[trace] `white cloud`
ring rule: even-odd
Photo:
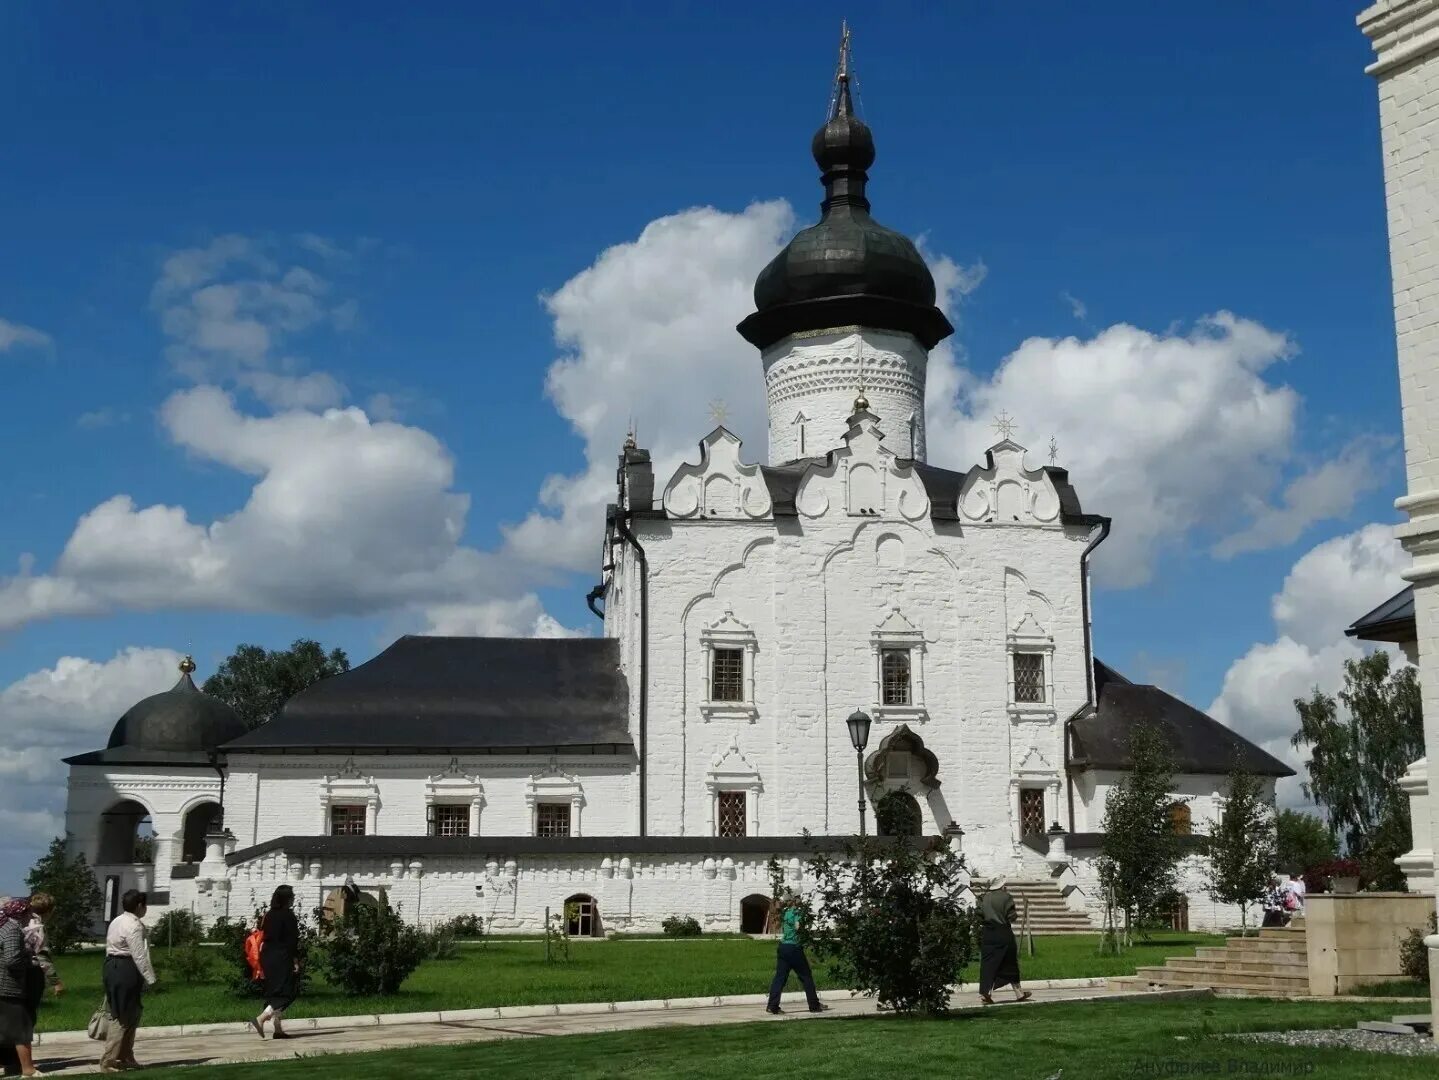
[[[425,609],[428,625],[423,632],[437,635],[554,638],[568,638],[589,636],[585,631],[565,627],[544,611],[538,598],[532,593],[513,600],[492,600],[466,604],[437,604]]]
[[[344,330],[356,323],[356,308],[352,300],[332,302],[330,282],[306,266],[278,260],[265,244],[244,236],[225,235],[202,247],[183,250],[168,256],[150,297],[163,331],[171,341],[166,353],[177,372],[198,382],[231,382],[248,389],[271,408],[325,408],[342,403],[346,389],[333,375],[303,372],[303,361],[280,350],[294,337],[319,326]],[[306,235],[297,242],[300,249],[324,261],[334,261],[339,249],[320,237]]]
[[[53,345],[52,338],[47,334],[35,328],[0,318],[0,353],[20,348],[47,348]]]
[[[1062,300],[1068,305],[1074,318],[1080,321],[1086,320],[1087,315],[1087,305],[1081,300],[1073,295],[1067,290],[1063,290],[1060,295]]]
[[[97,429],[127,423],[130,419],[129,413],[110,406],[106,406],[101,408],[83,413],[76,418],[76,425],[83,429]]]
[[[1403,587],[1400,573],[1410,561],[1394,538],[1392,526],[1375,524],[1321,543],[1298,559],[1270,604],[1277,635],[1273,641],[1255,644],[1228,669],[1220,693],[1206,711],[1298,770],[1301,775],[1280,785],[1281,799],[1291,805],[1300,801],[1304,754],[1288,744],[1299,724],[1293,700],[1307,697],[1317,688],[1330,695],[1342,687],[1344,661],[1363,655],[1363,646],[1343,634],[1352,622]]]
[[[549,368],[546,393],[584,442],[587,469],[575,475],[547,477],[540,490],[540,508],[506,533],[506,549],[530,563],[567,569],[593,568],[605,502],[613,498],[615,461],[631,419],[637,423],[639,442],[653,454],[658,485],[687,457],[695,457],[697,442],[708,429],[707,404],[723,398],[730,412],[725,425],[746,440],[750,458],[764,457],[766,430],[762,372],[757,354],[733,329],[753,308],[753,279],[793,231],[793,213],[786,202],[755,203],[736,215],[711,208],[692,209],[651,222],[634,241],[613,246],[544,301],[564,354]]]
[[[105,747],[111,727],[129,707],[146,696],[169,689],[177,681],[180,654],[169,649],[130,647],[105,662],[65,655],[51,667],[33,672],[0,689],[0,721],[6,736],[0,751],[0,867],[7,867],[7,887],[16,887],[49,840],[62,832],[65,795],[63,757]]]

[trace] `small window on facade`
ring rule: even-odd
[[[366,805],[331,805],[330,810],[331,835],[366,835]]]
[[[743,837],[747,835],[746,803],[746,793],[742,791],[722,791],[717,794],[717,836],[722,837]]]
[[[1044,834],[1044,791],[1038,788],[1021,788],[1019,796],[1019,802],[1021,835]]]
[[[742,702],[744,698],[744,648],[715,648],[713,652],[712,669],[711,700],[719,702]]]
[[[434,814],[432,835],[444,837],[468,836],[470,809],[468,805],[447,804],[438,804],[433,807]]]
[[[539,803],[536,807],[536,836],[541,837],[567,837],[571,835],[571,807],[569,803]]]
[[[882,694],[881,705],[911,705],[910,651],[906,649],[882,649],[881,655]]]
[[[1044,703],[1045,697],[1044,657],[1038,653],[1015,653],[1013,658],[1015,703]]]
[[[1192,834],[1192,824],[1191,811],[1189,805],[1183,802],[1174,802],[1169,809],[1169,817],[1171,830],[1175,835],[1188,836]]]

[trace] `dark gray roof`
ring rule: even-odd
[[[208,765],[210,751],[244,733],[247,726],[231,706],[200,691],[190,677],[195,663],[187,656],[181,663],[181,677],[171,689],[148,697],[133,705],[114,725],[105,749],[64,759],[68,765],[120,764],[135,765]]]
[[[413,857],[502,857],[531,854],[564,855],[685,854],[740,855],[805,853],[812,850],[835,850],[854,840],[853,836],[752,836],[729,838],[698,836],[597,836],[542,838],[527,836],[438,837],[418,835],[311,836],[283,836],[235,852],[226,858],[230,866],[278,850],[288,855],[369,858],[397,855]],[[907,841],[915,845],[934,842],[935,837],[914,837]]]
[[[523,639],[468,637],[404,636],[371,660],[345,673],[325,678],[289,699],[272,721],[226,745],[227,752],[272,752],[333,750],[446,752],[450,751],[541,752],[585,750],[598,753],[630,753],[633,746],[628,729],[628,687],[619,665],[619,643],[613,639]]]
[[[1080,769],[1125,769],[1129,767],[1129,748],[1132,731],[1143,725],[1153,726],[1171,749],[1177,772],[1224,775],[1239,767],[1258,775],[1281,777],[1294,775],[1294,770],[1218,721],[1155,686],[1133,683],[1099,661],[1094,661],[1097,703],[1095,711],[1074,720],[1071,725],[1071,766]]]
[[[1414,589],[1411,584],[1353,623],[1346,631],[1347,636],[1365,640],[1402,643],[1417,640],[1415,613]]]

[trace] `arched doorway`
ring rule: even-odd
[[[920,806],[912,794],[903,790],[891,790],[880,797],[875,804],[876,827],[880,836],[918,836],[922,834],[923,818]]]
[[[572,937],[602,937],[599,908],[593,897],[587,894],[574,894],[564,901],[564,915],[567,934]]]
[[[205,838],[214,826],[219,823],[221,807],[217,802],[202,802],[190,809],[184,820],[182,840],[181,863],[197,863],[203,861],[205,854]]]
[[[126,798],[101,815],[99,843],[96,862],[103,865],[130,865],[154,862],[154,832],[148,809],[136,800]]]
[[[762,934],[774,932],[771,927],[773,905],[770,897],[759,894],[752,894],[745,897],[740,901],[741,920],[740,931],[746,934]]]

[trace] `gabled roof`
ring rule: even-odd
[[[968,472],[949,470],[920,461],[900,458],[895,460],[899,467],[912,467],[922,483],[930,502],[932,519],[938,521],[959,521],[958,504],[960,492],[970,473],[983,467],[977,465]],[[761,466],[762,475],[770,493],[774,516],[796,516],[795,499],[805,472],[812,467],[824,467],[831,459],[832,454],[806,457],[776,466]],[[1084,513],[1076,491],[1069,482],[1067,470],[1053,466],[1042,466],[1054,483],[1060,504],[1060,521],[1066,525],[1095,525],[1102,519],[1098,516]],[[993,468],[992,456],[986,467]]]
[[[1129,747],[1133,731],[1142,725],[1152,726],[1171,749],[1177,773],[1226,775],[1237,767],[1258,775],[1280,777],[1295,775],[1293,769],[1216,720],[1155,686],[1134,683],[1095,659],[1096,709],[1072,721],[1070,765],[1077,769],[1126,769],[1130,766]]]
[[[619,643],[614,639],[521,639],[470,637],[405,636],[369,661],[349,671],[321,680],[288,700],[274,720],[224,746],[227,753],[316,751],[523,752],[587,751],[599,753],[630,753],[634,747],[628,730],[628,687],[619,663]]]
[[[1417,640],[1414,591],[1411,584],[1353,623],[1346,631],[1346,635],[1363,640],[1403,643]]]

